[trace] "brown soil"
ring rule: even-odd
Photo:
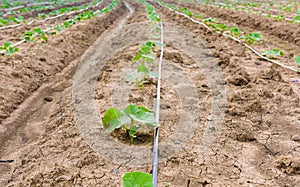
[[[203,12],[210,16],[225,19],[230,20],[241,26],[246,26],[251,28],[254,29],[267,31],[267,33],[275,36],[283,40],[288,41],[297,45],[300,46],[300,29],[299,24],[293,24],[285,22],[278,22],[271,19],[265,18],[264,16],[253,14],[249,14],[243,11],[237,11],[226,9],[220,9],[215,7],[207,6],[199,6],[198,9],[201,12]]]
[[[30,12],[18,14],[15,16],[19,16],[20,15],[24,17],[24,19],[33,18],[38,17],[36,16],[39,16],[37,15],[42,13],[47,14],[52,11],[55,10],[62,8],[74,6],[80,6],[89,2],[91,1],[85,0],[84,1],[72,3],[67,4],[54,7],[54,8],[43,10],[32,11]],[[11,15],[7,15],[6,17],[10,16]]]
[[[151,172],[151,150],[152,132],[143,132],[148,135],[142,138],[140,143],[133,145],[105,131],[101,125],[101,118],[105,110],[112,105],[122,108],[129,103],[142,104],[153,109],[155,105],[155,84],[147,84],[145,91],[136,89],[134,85],[129,85],[123,76],[132,71],[131,59],[137,51],[139,44],[149,38],[147,34],[151,25],[147,20],[143,6],[139,6],[135,1],[128,0],[132,7],[136,7],[134,15],[123,4],[111,13],[83,22],[50,39],[48,43],[22,44],[21,52],[8,58],[0,57],[0,77],[1,81],[0,94],[1,102],[0,115],[0,159],[13,159],[13,163],[0,163],[0,186],[119,186],[123,173],[136,170]],[[162,83],[160,143],[159,186],[195,186],[297,186],[300,182],[300,144],[299,75],[261,60],[246,48],[185,18],[157,5],[159,15],[164,23],[165,50]],[[270,33],[279,40],[286,40],[298,45],[296,27],[281,35],[277,33],[277,26],[270,32],[262,25],[262,30]],[[251,22],[252,18],[235,12],[241,25]],[[214,9],[216,15],[226,15],[230,18],[230,11]],[[203,7],[193,7],[209,14]],[[266,20],[260,20],[260,25],[264,24]],[[275,25],[280,23],[269,23]]]
[[[37,23],[36,21],[29,25],[25,24],[22,24],[16,27],[3,29],[1,30],[0,42],[2,43],[10,41],[11,42],[17,42],[21,40],[21,38],[20,38],[24,33],[33,29],[34,28],[40,28],[44,30],[46,30],[56,25],[60,24],[65,21],[69,19],[73,19],[79,13],[75,13],[73,14],[69,14],[71,15],[66,14],[60,17],[53,19],[52,19],[42,22],[41,23],[39,19]],[[98,7],[90,8],[87,10],[92,10],[94,11],[98,9],[102,9],[108,5],[111,1],[103,1]]]

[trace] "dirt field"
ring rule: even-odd
[[[101,127],[101,119],[105,110],[111,106],[123,107],[129,103],[142,104],[154,110],[156,93],[156,82],[148,83],[145,90],[140,90],[128,85],[124,77],[132,71],[131,60],[138,50],[140,42],[147,41],[150,25],[146,17],[144,6],[132,0],[125,0],[113,11],[74,26],[49,39],[47,43],[22,44],[21,51],[9,57],[0,56],[0,159],[12,159],[13,163],[0,163],[0,186],[119,186],[123,173],[137,170],[151,173],[153,131],[147,132],[133,145],[117,133],[110,134]],[[160,159],[158,178],[159,186],[189,187],[212,186],[300,186],[300,75],[261,59],[242,45],[169,10],[154,3],[164,26],[164,54],[161,98]],[[246,31],[260,31],[264,37],[263,44],[254,46],[258,49],[268,48],[279,48],[286,54],[280,61],[292,67],[296,67],[290,59],[294,55],[300,55],[300,26],[283,22],[278,22],[256,15],[197,5],[185,4],[193,11],[217,18],[228,24],[236,25]],[[15,41],[28,27],[1,31],[0,42]],[[104,1],[101,7],[108,5],[112,1]],[[184,4],[173,3],[179,6]]]

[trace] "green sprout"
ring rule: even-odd
[[[184,7],[183,7],[179,9],[180,11],[181,12],[190,17],[194,16],[193,15],[193,14],[188,8]]]
[[[152,175],[148,173],[133,171],[135,172],[128,172],[123,175],[122,180],[122,187],[152,187],[154,186],[152,180]]]
[[[154,72],[150,71],[148,67],[145,65],[148,63],[153,63],[156,58],[156,54],[154,51],[155,47],[162,47],[160,46],[164,45],[159,42],[149,40],[142,44],[140,49],[137,53],[136,56],[133,57],[133,64],[139,62],[139,64],[137,67],[137,74],[131,74],[127,76],[127,79],[131,82],[135,82],[138,87],[143,89],[144,88],[144,84],[147,83],[146,78],[153,78],[157,77],[156,72]]]
[[[28,31],[24,33],[21,37],[21,39],[25,39],[26,42],[33,42],[37,41],[41,39],[47,42],[48,40],[48,38],[45,33],[41,28],[35,28],[31,31]]]
[[[12,43],[10,42],[5,42],[3,46],[0,46],[0,50],[2,50],[6,52],[4,53],[8,56],[13,54],[19,51],[19,48],[13,47],[12,48]]]
[[[6,25],[10,24],[9,23],[9,21],[5,19],[1,18],[0,19],[0,27]]]
[[[300,23],[300,15],[298,15],[294,17],[292,19],[293,22]]]
[[[124,110],[120,110],[116,108],[112,107],[107,110],[104,114],[104,116],[102,119],[103,126],[110,132],[114,131],[116,129],[121,128],[121,127],[125,129],[128,134],[130,138],[131,143],[134,143],[134,138],[136,138],[136,135],[139,129],[143,128],[145,126],[149,126],[155,128],[159,126],[159,125],[156,121],[156,120],[152,111],[143,106],[137,106],[133,104],[129,104]]]
[[[229,32],[229,34],[235,37],[237,37],[243,34],[243,32],[237,27],[231,27],[233,28],[229,28],[227,32]]]
[[[253,33],[249,33],[245,36],[240,37],[240,39],[242,39],[247,42],[247,44],[251,45],[252,44],[256,42],[260,42],[262,37],[262,35],[258,32],[251,32]]]
[[[282,21],[285,20],[286,17],[282,14],[278,14],[280,15],[276,15],[272,16],[273,19],[278,21]]]
[[[284,54],[281,50],[277,49],[274,49],[270,50],[266,50],[261,54],[267,57],[272,59],[277,57],[278,56],[283,56]]]

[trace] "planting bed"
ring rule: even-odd
[[[126,0],[119,3],[116,8],[99,16],[81,22],[49,38],[49,42],[24,43],[20,45],[20,51],[8,57],[4,55],[0,56],[0,160],[15,160],[9,163],[0,162],[0,186],[120,186],[122,175],[129,171],[140,171],[151,172],[153,135],[153,129],[145,129],[138,133],[134,144],[130,143],[128,135],[121,129],[110,134],[103,128],[101,119],[108,108],[113,106],[123,109],[130,103],[145,106],[150,109],[155,110],[157,79],[152,79],[140,90],[133,84],[128,84],[127,74],[134,71],[132,59],[140,48],[140,44],[150,39],[149,32],[152,26],[148,20],[144,5],[133,0]],[[295,72],[265,61],[241,44],[201,25],[156,3],[152,2],[163,23],[164,48],[162,78],[159,142],[158,186],[291,186],[300,185],[300,75]],[[276,59],[286,65],[298,69],[292,60],[293,55],[300,55],[299,41],[300,37],[299,24],[290,24],[231,10],[214,8],[196,4],[180,4],[175,1],[164,1],[180,7],[184,6],[196,13],[200,13],[205,17],[215,17],[221,22],[231,26],[237,26],[246,32],[259,31],[263,36],[262,43],[253,45],[260,53],[263,49],[278,48],[286,54]],[[20,29],[1,30],[0,41],[17,41],[19,36],[36,26],[21,26]],[[103,8],[113,1],[104,1],[99,8]],[[58,23],[68,18],[61,18],[47,24]],[[156,70],[158,59],[152,65]]]

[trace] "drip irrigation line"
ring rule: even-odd
[[[274,60],[268,58],[262,55],[256,50],[252,47],[240,40],[227,34],[220,32],[216,31],[216,32],[221,34],[226,37],[228,37],[239,43],[243,44],[245,47],[249,49],[256,54],[256,55],[265,60],[275,64],[279,66],[290,70],[298,73],[298,70],[295,68],[287,66],[281,63]],[[212,29],[210,28],[205,24],[190,17],[182,13],[171,9],[167,7],[170,10],[187,18],[193,22],[199,24],[203,26],[207,29],[211,31]],[[157,3],[161,6],[164,6],[159,3]]]
[[[0,160],[0,163],[9,163],[14,162],[14,160]]]
[[[158,143],[159,133],[159,129],[157,126],[154,131],[154,135],[153,154],[153,159],[152,176],[152,180],[154,187],[158,186],[157,185],[158,169],[158,159],[159,161],[158,154]],[[156,108],[155,115],[157,124],[161,120],[159,119],[160,113],[160,103],[161,85],[162,66],[164,47],[162,44],[161,49],[159,62],[158,69],[158,76],[157,91]],[[161,42],[163,45],[164,38],[163,33],[163,25],[162,21],[160,21],[161,29]]]
[[[239,4],[237,8],[241,10],[242,11],[246,11],[241,9],[243,8],[247,8],[255,10],[256,9],[263,11],[273,11],[281,13],[283,13],[283,14],[287,12],[279,10],[273,9],[269,10],[261,8],[255,7],[245,7],[240,5]],[[213,3],[212,1],[211,6],[219,6],[217,5],[225,7],[229,5],[222,3]],[[292,19],[288,18],[284,18],[288,21],[292,21]],[[296,14],[293,12],[292,11],[293,16],[297,16],[297,14]],[[260,14],[264,16],[269,15],[264,13],[262,13],[264,14]],[[257,14],[260,12],[253,11],[253,13],[257,13]]]
[[[19,41],[18,42],[14,44],[13,43],[11,47],[16,47],[21,44],[25,42],[27,40],[23,39]],[[48,28],[45,30],[43,30],[45,33],[51,30],[53,28],[51,27],[49,28]],[[3,54],[5,52],[2,50],[0,50],[0,54]],[[101,3],[102,2],[98,3],[96,3],[98,4],[94,6],[99,6],[97,5]],[[65,20],[68,21],[72,19],[67,19],[69,20]],[[96,12],[95,10],[94,12]]]
[[[35,22],[40,23],[41,23],[54,19],[64,16],[68,16],[74,14],[80,13],[84,11],[87,11],[88,9],[92,9],[98,6],[102,3],[102,1],[92,6],[87,7],[83,9],[79,10],[66,13],[57,15],[52,17],[49,17],[43,20],[33,20],[27,23],[26,24],[26,25],[30,25]],[[0,30],[4,30],[5,29],[17,27],[23,24],[16,24],[14,25],[7,25],[9,26],[0,27]]]
[[[5,12],[11,11],[22,8],[26,8],[29,7],[29,8],[34,6],[38,6],[51,5],[56,4],[53,2],[46,2],[44,3],[36,3],[25,5],[18,6],[5,9],[4,7],[4,9],[0,9],[0,11],[7,11]]]
[[[207,5],[210,6],[214,6],[219,5],[224,7],[229,6],[223,3],[215,3],[211,5]],[[294,20],[290,18],[286,18],[285,16],[284,20],[288,21],[292,21]],[[264,16],[268,16],[269,15],[265,13],[261,13],[260,15]],[[238,8],[239,11],[245,11],[247,10],[242,10],[240,5]],[[252,11],[252,13],[259,14],[259,13],[260,12]],[[271,13],[271,16],[275,16],[277,15],[272,15]],[[266,9],[265,11],[267,11]]]

